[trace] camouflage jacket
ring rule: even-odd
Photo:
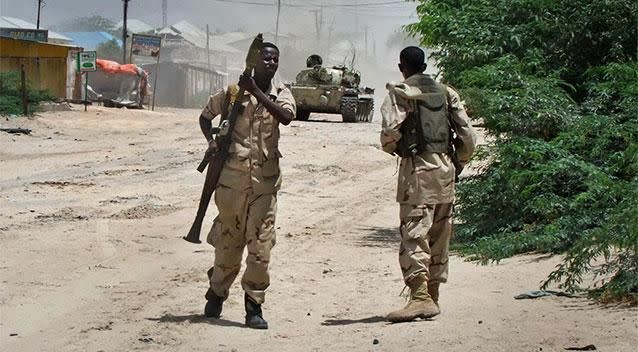
[[[448,203],[453,202],[455,187],[454,183],[455,169],[450,156],[444,153],[424,152],[413,157],[401,158],[400,163],[396,201],[402,204],[416,205]],[[412,110],[415,105],[410,101],[418,100],[422,93],[419,88],[429,77],[423,74],[415,74],[401,83],[387,83],[388,95],[381,106],[382,120],[382,129],[380,139],[383,150],[393,154],[401,137],[399,129],[402,122]],[[462,164],[467,162],[474,150],[476,143],[476,134],[470,123],[468,116],[457,92],[447,86],[448,103],[450,119],[455,126],[455,130],[463,142],[457,153]]]
[[[232,140],[229,151],[230,155],[225,164],[220,176],[219,184],[241,191],[251,191],[257,194],[275,193],[281,185],[281,177],[279,165],[280,152],[278,148],[279,134],[279,122],[248,91],[241,97],[237,97],[237,86],[230,86],[232,100],[241,99],[244,109],[243,113],[237,120],[232,136]],[[220,90],[209,98],[207,105],[200,114],[205,118],[211,120],[220,115],[224,108],[224,102],[227,91]],[[266,93],[278,104],[294,114],[296,110],[295,101],[289,89],[283,88],[279,93],[272,84]],[[232,109],[232,104],[229,104],[228,109]]]

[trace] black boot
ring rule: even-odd
[[[245,308],[246,312],[245,323],[248,327],[256,329],[268,329],[268,323],[263,318],[262,314],[261,305],[256,303],[250,298],[248,294],[245,294]]]
[[[224,298],[217,296],[212,289],[209,288],[206,294],[207,304],[206,302],[204,313],[206,317],[211,318],[220,318],[223,306]]]

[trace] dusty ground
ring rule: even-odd
[[[203,178],[195,169],[205,146],[197,125],[198,110],[129,111],[92,107],[89,112],[46,113],[34,119],[0,120],[2,127],[27,127],[35,130],[31,136],[0,134],[0,249],[0,350],[5,351],[405,351],[562,351],[567,347],[596,346],[599,351],[633,351],[638,342],[638,315],[635,309],[600,307],[583,298],[546,297],[534,300],[513,300],[515,294],[534,289],[558,262],[557,258],[522,256],[494,266],[478,266],[453,256],[449,283],[442,288],[442,314],[431,321],[391,325],[383,321],[382,315],[404,304],[397,255],[397,208],[394,199],[396,161],[378,149],[378,116],[374,124],[341,124],[335,117],[314,115],[309,122],[295,122],[282,130],[284,185],[279,197],[278,242],[273,254],[272,281],[264,308],[272,329],[260,332],[243,327],[242,292],[236,283],[220,320],[202,319],[206,274],[214,256],[210,245],[192,245],[180,239],[187,231],[194,216]],[[207,224],[216,213],[210,208]]]

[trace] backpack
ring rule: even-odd
[[[421,99],[412,101],[414,108],[402,123],[399,130],[402,136],[397,145],[396,153],[402,157],[413,157],[423,152],[444,153],[449,155],[455,167],[455,182],[459,182],[459,176],[463,169],[463,165],[460,161],[457,152],[465,147],[465,142],[460,136],[453,121],[448,101],[447,87],[442,84],[435,83],[425,87],[429,92],[422,95]]]

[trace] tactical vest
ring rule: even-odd
[[[414,111],[409,113],[406,119],[401,125],[400,131],[403,137],[399,140],[397,153],[403,157],[413,156],[422,152],[447,153],[450,151],[450,135],[451,131],[448,113],[447,90],[446,86],[438,83],[432,79],[429,78],[423,81],[423,85],[417,87],[423,92],[423,99],[409,101],[413,105]]]

